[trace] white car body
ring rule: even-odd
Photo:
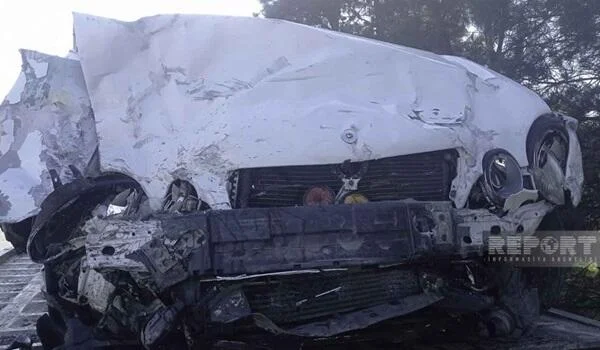
[[[0,108],[0,221],[27,250],[31,260],[45,265],[46,297],[52,309],[69,305],[68,315],[89,316],[90,308],[103,318],[83,332],[84,336],[133,340],[149,350],[178,337],[193,349],[204,343],[206,324],[229,324],[253,316],[255,326],[269,332],[306,337],[330,337],[411,313],[444,300],[447,308],[507,319],[506,335],[516,326],[524,330],[535,316],[537,291],[499,279],[495,269],[479,268],[485,256],[503,251],[505,235],[532,235],[554,206],[580,201],[583,172],[575,119],[553,113],[539,95],[509,79],[470,61],[277,20],[232,17],[161,15],[128,23],[76,13],[74,20],[75,50],[66,59],[23,50],[23,72]],[[64,321],[66,348],[79,326]],[[19,231],[14,224],[35,216],[33,223]]]
[[[174,179],[185,179],[195,186],[201,199],[213,208],[229,208],[226,179],[234,169],[272,166],[340,163],[346,160],[358,161],[452,148],[460,152],[458,176],[453,181],[451,199],[458,209],[464,206],[472,186],[482,174],[481,160],[487,151],[498,148],[508,151],[522,167],[527,167],[526,136],[535,118],[552,111],[538,95],[508,78],[460,57],[446,56],[278,20],[194,15],[163,15],[126,22],[80,14],[74,14],[76,52],[83,74],[77,71],[77,61],[24,51],[25,70],[0,108],[2,130],[0,167],[0,222],[15,222],[36,214],[43,199],[53,190],[48,169],[55,169],[64,182],[70,180],[69,164],[84,170],[98,146],[100,171],[124,173],[138,181],[147,193],[152,209],[158,210],[169,185]],[[572,167],[570,179],[575,202],[579,201],[582,176],[580,161]]]

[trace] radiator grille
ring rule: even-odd
[[[457,157],[455,150],[446,150],[386,158],[367,162],[367,169],[358,186],[358,191],[372,201],[411,199],[427,201],[440,201],[447,200],[451,181],[454,176],[453,168]],[[328,165],[315,165],[257,168],[239,170],[236,175],[236,186],[231,187],[236,191],[231,196],[234,207],[281,207],[302,205],[304,195],[311,186],[326,186],[336,193],[343,186],[340,177],[340,164],[330,164]],[[352,167],[358,169],[361,164],[353,162]]]
[[[408,270],[382,270],[374,271],[328,273],[324,275],[295,276],[276,280],[269,283],[264,282],[245,286],[244,291],[252,310],[264,314],[276,323],[294,323],[332,315],[338,313],[348,312],[394,301],[407,296],[416,294],[421,291],[416,272]]]

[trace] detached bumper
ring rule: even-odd
[[[165,215],[142,221],[96,218],[88,221],[84,229],[87,234],[86,248],[89,267],[98,270],[119,270],[150,273],[160,290],[193,276],[207,277],[278,273],[291,274],[308,269],[331,269],[347,267],[400,264],[435,257],[446,257],[471,253],[483,253],[490,231],[510,232],[516,229],[533,232],[545,214],[553,207],[544,201],[526,205],[500,218],[484,210],[453,209],[450,202],[389,201],[350,205],[337,205],[318,207],[261,208],[212,211],[179,216]]]
[[[115,219],[93,219],[85,227],[87,234],[86,250],[90,267],[97,269],[113,269],[150,272],[164,288],[189,276],[257,274],[308,269],[324,269],[355,266],[397,264],[433,255],[449,255],[457,252],[457,243],[454,234],[451,202],[417,202],[391,201],[351,205],[229,210],[204,212],[180,216],[163,216],[144,221],[130,221]]]
[[[545,201],[527,205],[501,218],[483,210],[453,209],[450,202],[391,201],[349,205],[210,211],[179,216],[171,215],[158,216],[149,220],[135,221],[112,218],[94,218],[86,222],[86,257],[82,264],[82,271],[106,272],[117,271],[129,272],[139,285],[158,293],[169,291],[181,297],[177,303],[148,311],[153,317],[144,325],[143,344],[156,344],[162,334],[172,329],[171,315],[179,314],[186,307],[207,309],[210,322],[222,325],[253,317],[255,326],[274,333],[302,336],[328,336],[366,327],[382,320],[400,316],[428,306],[443,299],[447,292],[439,272],[414,265],[400,267],[396,265],[435,259],[446,265],[453,257],[473,253],[482,253],[492,226],[508,231],[520,225],[526,230],[534,229],[550,206]],[[118,305],[106,304],[114,287],[101,277],[80,288],[89,301],[99,300],[104,303],[96,308],[113,318],[123,313]],[[488,307],[493,300],[489,297],[467,294],[465,300],[480,308]],[[383,267],[395,265],[390,268],[351,268],[356,267]]]

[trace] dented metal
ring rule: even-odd
[[[115,219],[91,219],[84,229],[87,239],[86,248],[89,266],[98,270],[144,271],[155,275],[156,283],[168,287],[190,276],[203,274],[207,271],[218,271],[224,275],[253,274],[316,268],[328,269],[340,266],[382,265],[414,260],[436,255],[453,255],[455,244],[450,203],[398,202],[340,205],[325,207],[283,208],[278,210],[248,209],[217,211],[162,218],[140,222]],[[430,218],[434,224],[429,231],[421,231],[414,224],[421,216]]]
[[[160,16],[141,20],[134,24],[75,14],[75,31],[78,61],[24,52],[24,71],[4,104],[5,127],[10,128],[15,117],[29,121],[15,131],[40,146],[40,150],[24,149],[28,159],[49,159],[21,167],[12,164],[17,145],[3,139],[6,149],[0,162],[7,167],[2,173],[10,184],[33,179],[17,187],[34,197],[29,205],[25,200],[0,216],[6,222],[18,221],[37,212],[40,203],[52,189],[48,171],[54,168],[65,182],[70,176],[68,165],[85,170],[96,148],[96,128],[99,139],[100,167],[102,171],[123,173],[136,179],[148,194],[152,209],[157,210],[172,180],[185,179],[195,186],[201,199],[213,208],[229,208],[226,185],[229,173],[238,168],[284,165],[340,163],[348,159],[357,161],[438,149],[457,148],[461,153],[458,176],[455,180],[451,198],[458,207],[465,205],[470,189],[482,173],[481,160],[487,151],[494,148],[504,148],[526,167],[528,163],[525,153],[526,134],[534,119],[550,111],[541,99],[530,91],[502,76],[461,58],[435,55],[412,49],[365,40],[279,21],[201,16]],[[572,137],[568,187],[576,203],[582,176],[577,139]],[[195,42],[212,42],[211,49],[196,53],[196,60],[188,60],[190,47],[183,40],[168,40],[181,27],[189,28]],[[3,189],[6,209],[15,205],[7,186]],[[160,47],[167,41],[171,45],[169,51],[145,50],[146,45]],[[18,112],[14,109],[23,104],[21,91],[28,95],[28,109]],[[309,44],[300,49],[289,44],[288,36]],[[244,65],[237,65],[235,50],[243,50]],[[57,124],[59,114],[71,118],[68,124]],[[229,24],[221,30],[208,29],[217,23]],[[51,158],[44,156],[44,149],[53,149]],[[345,141],[348,130],[352,130],[352,142]],[[572,121],[567,124],[572,133],[576,124]],[[129,48],[115,51],[109,45]],[[67,133],[66,125],[80,135]],[[15,171],[27,172],[27,177],[16,175]],[[61,138],[55,138],[57,128],[61,129]],[[211,40],[228,36],[228,41]],[[201,59],[209,52],[211,60]],[[301,97],[291,92],[304,91]],[[70,96],[67,102],[59,100]]]
[[[144,19],[134,25],[124,23],[85,15],[75,15],[76,43],[98,126],[102,170],[123,172],[139,181],[150,198],[151,206],[156,210],[170,183],[176,178],[188,180],[196,187],[200,198],[214,209],[229,208],[226,185],[229,172],[242,168],[340,163],[348,159],[358,161],[451,148],[462,148],[474,161],[463,171],[468,174],[452,199],[458,207],[463,207],[470,188],[481,173],[481,158],[492,148],[504,148],[526,167],[525,140],[528,129],[535,118],[550,111],[547,105],[534,93],[498,74],[482,78],[463,60],[453,60],[421,51],[279,21],[205,16],[162,16]],[[289,43],[289,38],[304,42],[301,46]],[[115,45],[129,49],[116,51],[109,49]],[[188,44],[190,40],[198,44],[193,51]],[[161,50],[168,42],[169,50]]]
[[[281,21],[211,16],[156,16],[129,23],[81,14],[74,14],[75,52],[66,59],[23,50],[23,72],[0,108],[0,223],[13,223],[38,214],[27,247],[32,260],[46,265],[49,303],[61,309],[68,300],[75,314],[93,311],[99,317],[91,327],[96,332],[152,348],[161,346],[181,331],[189,348],[198,348],[201,340],[216,336],[212,329],[249,324],[274,334],[307,337],[325,337],[362,328],[430,306],[474,312],[491,309],[503,296],[488,293],[489,270],[475,268],[486,254],[489,237],[516,232],[532,235],[549,212],[568,201],[578,205],[584,180],[576,120],[552,112],[539,96],[508,78],[460,57],[444,56]],[[547,117],[569,145],[566,158],[532,162],[542,131],[536,129]],[[266,190],[263,177],[250,178],[253,172],[272,176]],[[421,193],[433,192],[433,200],[414,200]],[[305,196],[315,187],[323,190],[308,202]],[[251,195],[272,200],[248,203]],[[292,195],[292,202],[271,194]],[[503,154],[490,163],[490,154]]]

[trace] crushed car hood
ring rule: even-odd
[[[175,179],[189,180],[197,189],[199,196],[213,208],[229,208],[227,180],[231,170],[254,167],[338,163],[348,160],[356,161],[453,148],[458,148],[469,169],[454,200],[458,207],[464,204],[471,186],[481,172],[481,159],[486,151],[496,148],[508,150],[523,167],[528,164],[525,147],[527,133],[535,118],[551,111],[539,96],[508,78],[462,58],[437,55],[423,51],[278,20],[251,18],[187,15],[163,15],[126,22],[80,14],[74,14],[74,29],[77,52],[95,120],[101,171],[128,174],[143,186],[154,209],[159,207],[170,183]],[[37,183],[47,181],[46,164],[37,168],[25,170]],[[25,215],[12,211],[0,213],[5,221]],[[36,160],[46,147],[43,142],[30,155]],[[79,146],[87,155],[93,153],[91,141]],[[29,118],[51,118],[52,111],[42,114],[25,115]],[[35,212],[37,202],[33,201],[26,209]],[[11,119],[10,113],[3,113],[3,120]],[[28,193],[33,187],[24,186],[22,191]],[[13,108],[8,99],[3,108]]]
[[[516,83],[465,60],[446,58],[422,51],[277,20],[210,16],[157,16],[129,23],[84,15],[75,15],[76,43],[97,123],[102,169],[134,175],[155,201],[162,198],[170,182],[177,178],[189,180],[198,188],[200,197],[211,206],[228,206],[226,180],[229,171],[239,168],[287,165],[338,163],[348,159],[356,161],[451,148],[463,147],[477,159],[490,148],[504,148],[513,154],[522,165],[527,165],[525,142],[527,131],[534,118],[551,111],[537,95]]]

